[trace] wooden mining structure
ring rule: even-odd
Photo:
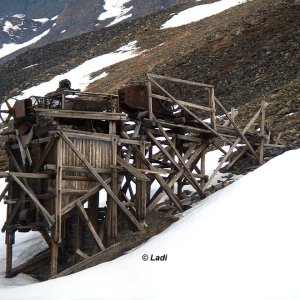
[[[154,209],[166,197],[173,207],[175,214],[185,209],[183,199],[184,186],[191,186],[202,199],[217,173],[226,162],[227,170],[242,157],[247,156],[257,165],[262,163],[269,136],[265,126],[265,113],[266,103],[262,103],[261,108],[242,130],[234,122],[234,111],[228,113],[215,95],[213,86],[148,73],[146,84],[129,86],[120,90],[118,95],[86,93],[73,90],[58,90],[43,97],[33,97],[17,101],[12,108],[7,101],[6,119],[14,118],[14,130],[8,133],[6,148],[9,158],[9,171],[0,173],[1,177],[6,177],[7,184],[0,197],[7,205],[7,218],[2,230],[6,235],[6,276],[10,277],[40,265],[45,259],[50,257],[50,277],[66,274],[64,261],[72,261],[67,270],[109,250],[118,240],[118,231],[125,223],[133,230],[143,231],[147,225],[147,212]],[[19,266],[12,266],[15,231],[23,232],[37,231],[42,235],[49,247],[42,253]],[[215,171],[208,177],[205,171],[205,155],[208,149],[218,148],[225,154]],[[220,147],[225,144],[229,146],[229,151],[225,151]],[[260,126],[260,131],[253,130],[256,125]],[[191,89],[194,101],[189,99]],[[222,118],[216,117],[219,112]]]

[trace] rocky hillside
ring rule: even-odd
[[[26,1],[12,0],[2,0],[0,12],[0,62],[6,61],[29,49],[27,48],[37,47],[57,41],[70,38],[86,32],[97,30],[101,28],[140,17],[163,10],[179,3],[187,2],[187,0],[157,0],[153,1],[129,0],[87,0],[83,1],[77,0],[42,0],[38,1],[30,0]],[[3,51],[13,44],[20,45],[24,43],[31,43],[27,45],[9,55],[10,51]],[[38,40],[32,42],[32,39]]]
[[[136,40],[140,51],[147,49],[139,56],[112,66],[104,70],[110,74],[88,86],[88,91],[116,92],[118,88],[130,83],[143,81],[147,72],[151,72],[174,77],[213,84],[216,88],[216,94],[228,109],[233,106],[240,108],[239,121],[242,125],[258,107],[262,99],[270,103],[267,114],[274,117],[274,130],[276,134],[282,132],[281,139],[291,147],[300,147],[299,125],[300,97],[299,93],[300,39],[300,17],[299,0],[253,0],[225,11],[222,13],[188,25],[169,29],[160,29],[162,24],[168,20],[170,16],[196,4],[193,0],[151,15],[95,31],[28,51],[0,67],[0,97],[17,95],[23,90],[44,81],[50,80],[54,75],[64,73],[89,59],[115,50],[126,43]],[[37,66],[27,69],[26,67],[33,64]],[[212,1],[201,1],[206,4]]]

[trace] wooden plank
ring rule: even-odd
[[[98,112],[88,111],[82,111],[64,110],[48,109],[36,108],[35,111],[38,114],[40,114],[54,117],[59,118],[69,118],[80,119],[101,120],[127,120],[127,115],[123,113]]]
[[[55,275],[50,278],[51,279],[59,278],[60,277],[69,275],[79,271],[85,268],[85,266],[94,264],[95,263],[102,257],[103,257],[108,254],[111,250],[119,246],[120,244],[121,243],[117,243],[94,255],[88,258],[65,270]]]
[[[107,184],[102,178],[95,170],[92,166],[86,159],[78,150],[75,146],[63,132],[60,132],[60,134],[66,143],[73,151],[78,157],[85,165],[90,171],[93,176],[97,179],[106,191],[112,198],[117,204],[120,208],[131,221],[139,230],[143,231],[143,228],[135,218],[128,210],[124,205],[113,192]]]
[[[24,191],[32,200],[40,212],[43,216],[46,222],[48,223],[50,229],[52,227],[54,223],[54,219],[53,218],[49,213],[43,206],[39,201],[32,191],[29,190],[14,174],[10,174],[10,175],[13,179]]]
[[[74,252],[77,254],[82,258],[84,259],[88,259],[90,256],[86,254],[82,251],[79,249],[78,249]]]
[[[79,172],[83,172],[90,173],[89,169],[86,167],[69,166],[63,165],[62,168],[63,171]],[[100,174],[110,174],[111,172],[111,168],[95,168],[96,172]],[[44,165],[44,170],[56,170],[56,165],[52,164],[48,164]],[[121,166],[120,169],[121,171]]]
[[[24,178],[41,179],[48,179],[50,177],[49,174],[30,173],[16,172],[1,172],[0,170],[0,177],[6,177],[6,178],[12,175],[12,174],[16,176],[17,177]]]
[[[177,99],[180,104],[183,105],[188,106],[186,107],[196,108],[200,110],[207,111],[207,112],[211,112],[214,110],[211,108],[207,107],[197,104],[188,102],[183,100],[179,100]],[[155,94],[152,94],[152,97],[155,98],[170,102],[173,102],[173,100],[168,97],[163,96]]]
[[[83,222],[84,222],[89,229],[92,235],[98,246],[101,250],[104,250],[105,248],[102,241],[101,240],[98,235],[89,218],[85,210],[80,201],[76,201],[76,205],[82,217]]]
[[[197,86],[200,87],[205,87],[212,88],[215,86],[211,85],[205,84],[191,81],[179,79],[165,76],[157,75],[152,73],[148,73],[147,76],[150,77],[158,79],[162,79],[168,81],[180,83],[191,85]]]
[[[144,180],[149,181],[149,178],[146,176],[138,169],[132,165],[128,163],[119,156],[117,156],[117,163],[120,165],[130,173],[138,179],[140,180]]]

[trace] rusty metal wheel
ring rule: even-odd
[[[9,98],[11,99],[6,99],[0,103],[0,118],[3,123],[8,123],[11,118],[14,117],[14,111],[13,106],[16,100],[18,99],[14,98]],[[13,101],[13,105],[12,103]]]

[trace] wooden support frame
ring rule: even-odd
[[[241,138],[242,137],[240,137],[235,140],[235,141],[231,146],[229,150],[222,159],[221,161],[208,180],[205,185],[203,189],[206,190],[213,179],[226,161],[237,145],[240,142]],[[257,119],[259,116],[261,112],[261,107],[258,112],[255,115],[249,122],[241,133],[243,136]]]
[[[143,228],[135,218],[127,209],[124,205],[118,198],[115,194],[107,184],[102,178],[95,170],[87,160],[79,151],[71,141],[64,133],[64,132],[60,131],[59,133],[60,135],[66,143],[73,151],[84,164],[90,171],[92,175],[96,178],[106,191],[112,198],[117,204],[120,208],[127,216],[130,220],[138,229],[142,231],[144,229]]]
[[[226,142],[230,144],[232,144],[229,140],[212,128],[204,122],[190,110],[184,105],[178,102],[178,100],[174,97],[159,84],[152,78],[150,77],[148,77],[149,80],[159,88],[169,97],[179,106],[186,112],[190,115],[196,120],[205,128],[215,135],[216,136],[217,136]]]

